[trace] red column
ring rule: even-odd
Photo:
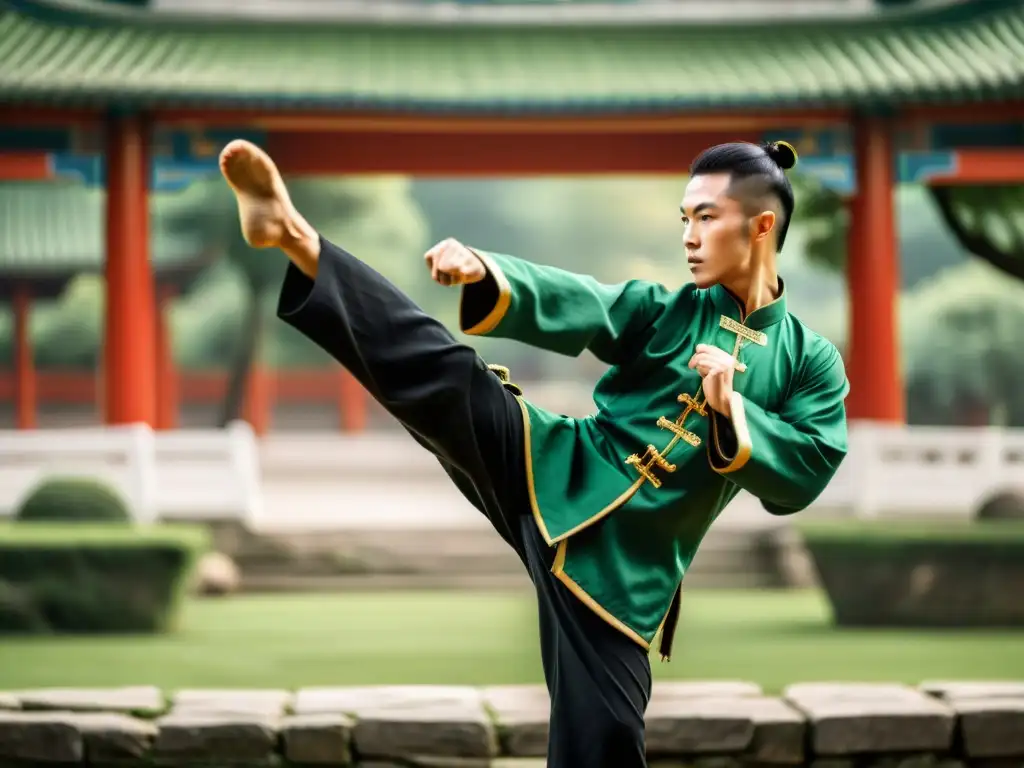
[[[904,392],[899,353],[897,304],[899,293],[898,243],[894,209],[894,155],[891,123],[881,118],[863,118],[854,123],[854,144],[858,197],[851,210],[850,234],[848,259],[849,325],[849,362],[851,386],[851,418],[901,423],[905,421]]]
[[[269,428],[274,397],[274,387],[273,376],[261,362],[257,361],[253,365],[247,382],[246,393],[243,408],[244,417],[250,424],[257,435],[265,435]]]
[[[34,429],[37,424],[37,385],[29,326],[31,302],[31,296],[28,286],[24,284],[17,284],[15,288],[13,304],[14,320],[14,358],[16,397],[16,428],[21,429]]]
[[[173,355],[173,340],[170,330],[170,313],[175,291],[173,286],[164,285],[159,287],[156,328],[157,409],[156,428],[164,430],[177,428],[179,400],[179,381]]]
[[[343,432],[359,433],[365,430],[367,422],[367,393],[360,383],[348,370],[341,368],[339,372],[338,403],[340,427]]]
[[[148,166],[148,125],[139,115],[116,115],[108,119],[106,142],[107,205],[106,220],[107,226],[105,364],[106,421],[110,424],[134,423],[138,422],[156,425],[156,318],[153,275],[149,255]]]

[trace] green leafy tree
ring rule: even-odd
[[[1024,281],[1024,185],[935,186],[930,189],[931,197],[949,230],[965,250],[983,259],[1008,276]]]
[[[243,291],[235,331],[235,342],[228,354],[230,362],[227,391],[217,420],[222,426],[240,416],[250,371],[272,342],[268,321],[288,263],[279,254],[249,247],[242,238],[234,197],[220,178],[202,182],[202,192],[191,195],[187,205],[168,215],[165,225],[173,232],[181,227],[200,232],[207,247],[220,251],[240,280]],[[410,257],[422,243],[424,227],[415,205],[409,200],[407,183],[401,178],[368,179],[302,178],[289,182],[290,194],[296,206],[321,233],[373,264],[400,254]],[[222,288],[228,288],[230,277],[221,274]],[[304,348],[309,353],[311,345],[307,342]]]

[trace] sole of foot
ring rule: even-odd
[[[291,204],[282,178],[275,164],[268,154],[252,143],[244,140],[234,140],[225,146],[219,157],[220,170],[236,196],[243,237],[250,246],[257,248],[268,248],[280,246],[291,229],[289,223]]]

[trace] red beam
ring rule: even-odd
[[[338,134],[324,133],[273,133],[268,139],[268,149],[284,173],[293,175],[401,173],[422,176],[515,176],[565,174],[664,173],[675,174],[685,173],[693,157],[707,146],[726,140],[760,140],[755,132],[668,134],[532,134],[498,133],[466,134],[362,133]]]
[[[1024,121],[1024,100],[1010,100],[1012,101],[973,102],[945,105],[926,105],[902,108],[899,118],[900,128],[916,123],[976,124],[981,123],[1010,123]]]
[[[272,382],[271,390],[274,401],[280,403],[307,403],[330,404],[339,402],[339,389],[344,390],[347,385],[341,384],[342,374],[336,367],[322,369],[310,369],[266,370]],[[96,403],[100,377],[96,372],[69,370],[43,370],[36,373],[37,397],[39,404],[83,405]],[[221,371],[179,371],[179,402],[185,404],[210,404],[220,402],[226,391],[228,373]],[[9,369],[0,369],[0,401],[12,402],[15,398],[17,389],[16,373]]]
[[[86,127],[99,124],[102,119],[102,110],[69,109],[38,107],[26,108],[22,106],[4,105],[0,103],[0,126],[7,127],[62,127],[79,126]]]
[[[468,134],[489,133],[565,133],[575,135],[583,133],[669,133],[733,131],[764,131],[792,125],[809,126],[837,124],[848,120],[851,113],[846,109],[808,110],[738,110],[727,112],[691,112],[579,116],[553,115],[545,117],[476,115],[443,116],[426,114],[403,114],[364,112],[231,110],[204,109],[200,110],[161,110],[156,117],[161,124],[194,127],[250,127],[269,131],[359,133],[371,132]]]
[[[0,146],[0,181],[32,181],[45,180],[51,178],[49,159],[47,153],[41,152],[4,152]]]
[[[1024,182],[1024,149],[996,149],[990,150],[970,149],[972,150],[956,150],[957,169],[949,175],[936,174],[929,177],[926,183],[934,185],[993,184],[1016,184]]]

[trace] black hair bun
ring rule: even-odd
[[[789,143],[784,141],[766,143],[764,148],[769,157],[784,171],[792,169],[797,163],[798,157],[796,149]]]

